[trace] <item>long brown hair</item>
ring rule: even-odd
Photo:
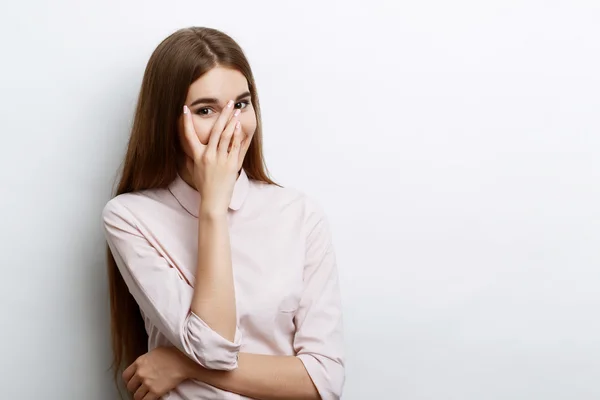
[[[276,185],[270,178],[264,161],[262,147],[262,124],[258,96],[254,78],[247,59],[239,45],[228,35],[218,30],[202,27],[191,27],[178,30],[162,41],[152,53],[144,73],[121,177],[114,195],[155,188],[166,188],[176,177],[179,159],[183,151],[177,136],[178,122],[190,85],[208,71],[217,66],[235,69],[246,77],[251,95],[251,101],[256,114],[257,127],[242,166],[250,179]],[[112,366],[115,382],[119,388],[120,372],[147,351],[147,335],[139,307],[130,293],[117,267],[110,250],[107,245],[108,282],[109,287],[113,360]]]

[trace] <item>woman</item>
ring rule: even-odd
[[[122,377],[134,399],[340,399],[344,381],[341,308],[335,257],[326,217],[319,206],[300,191],[280,187],[269,179],[263,160],[261,122],[257,90],[250,66],[238,44],[225,34],[210,28],[181,29],[164,40],[151,55],[144,75],[118,191],[103,209],[103,221],[109,249],[108,260],[115,379],[125,367]]]

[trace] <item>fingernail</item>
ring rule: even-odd
[[[229,100],[228,104],[227,102],[227,107],[231,107],[233,104],[233,100]]]
[[[187,105],[184,105],[183,108],[183,113],[186,114],[187,114],[189,110],[188,109]]]
[[[234,112],[234,116],[238,116],[239,115],[241,110],[239,109],[238,109]]]

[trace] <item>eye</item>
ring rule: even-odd
[[[210,111],[215,111],[208,107],[202,107],[204,108],[199,108],[195,113],[204,116],[209,115],[211,114],[207,112]]]
[[[235,108],[239,108],[242,109],[247,107],[250,103],[250,102],[246,100],[238,102],[234,106]],[[238,107],[238,105],[242,105],[245,107]]]
[[[213,115],[211,114],[216,112],[210,107],[203,107],[198,109],[197,109],[195,113],[201,116],[208,116]],[[244,109],[250,105],[250,101],[246,100],[244,100],[234,104],[234,108]]]

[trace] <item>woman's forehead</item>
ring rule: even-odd
[[[193,98],[206,97],[215,98],[225,102],[230,99],[234,99],[244,92],[248,91],[248,86],[246,78],[243,74],[236,70],[220,67],[215,67],[193,82],[188,91],[188,98]]]

